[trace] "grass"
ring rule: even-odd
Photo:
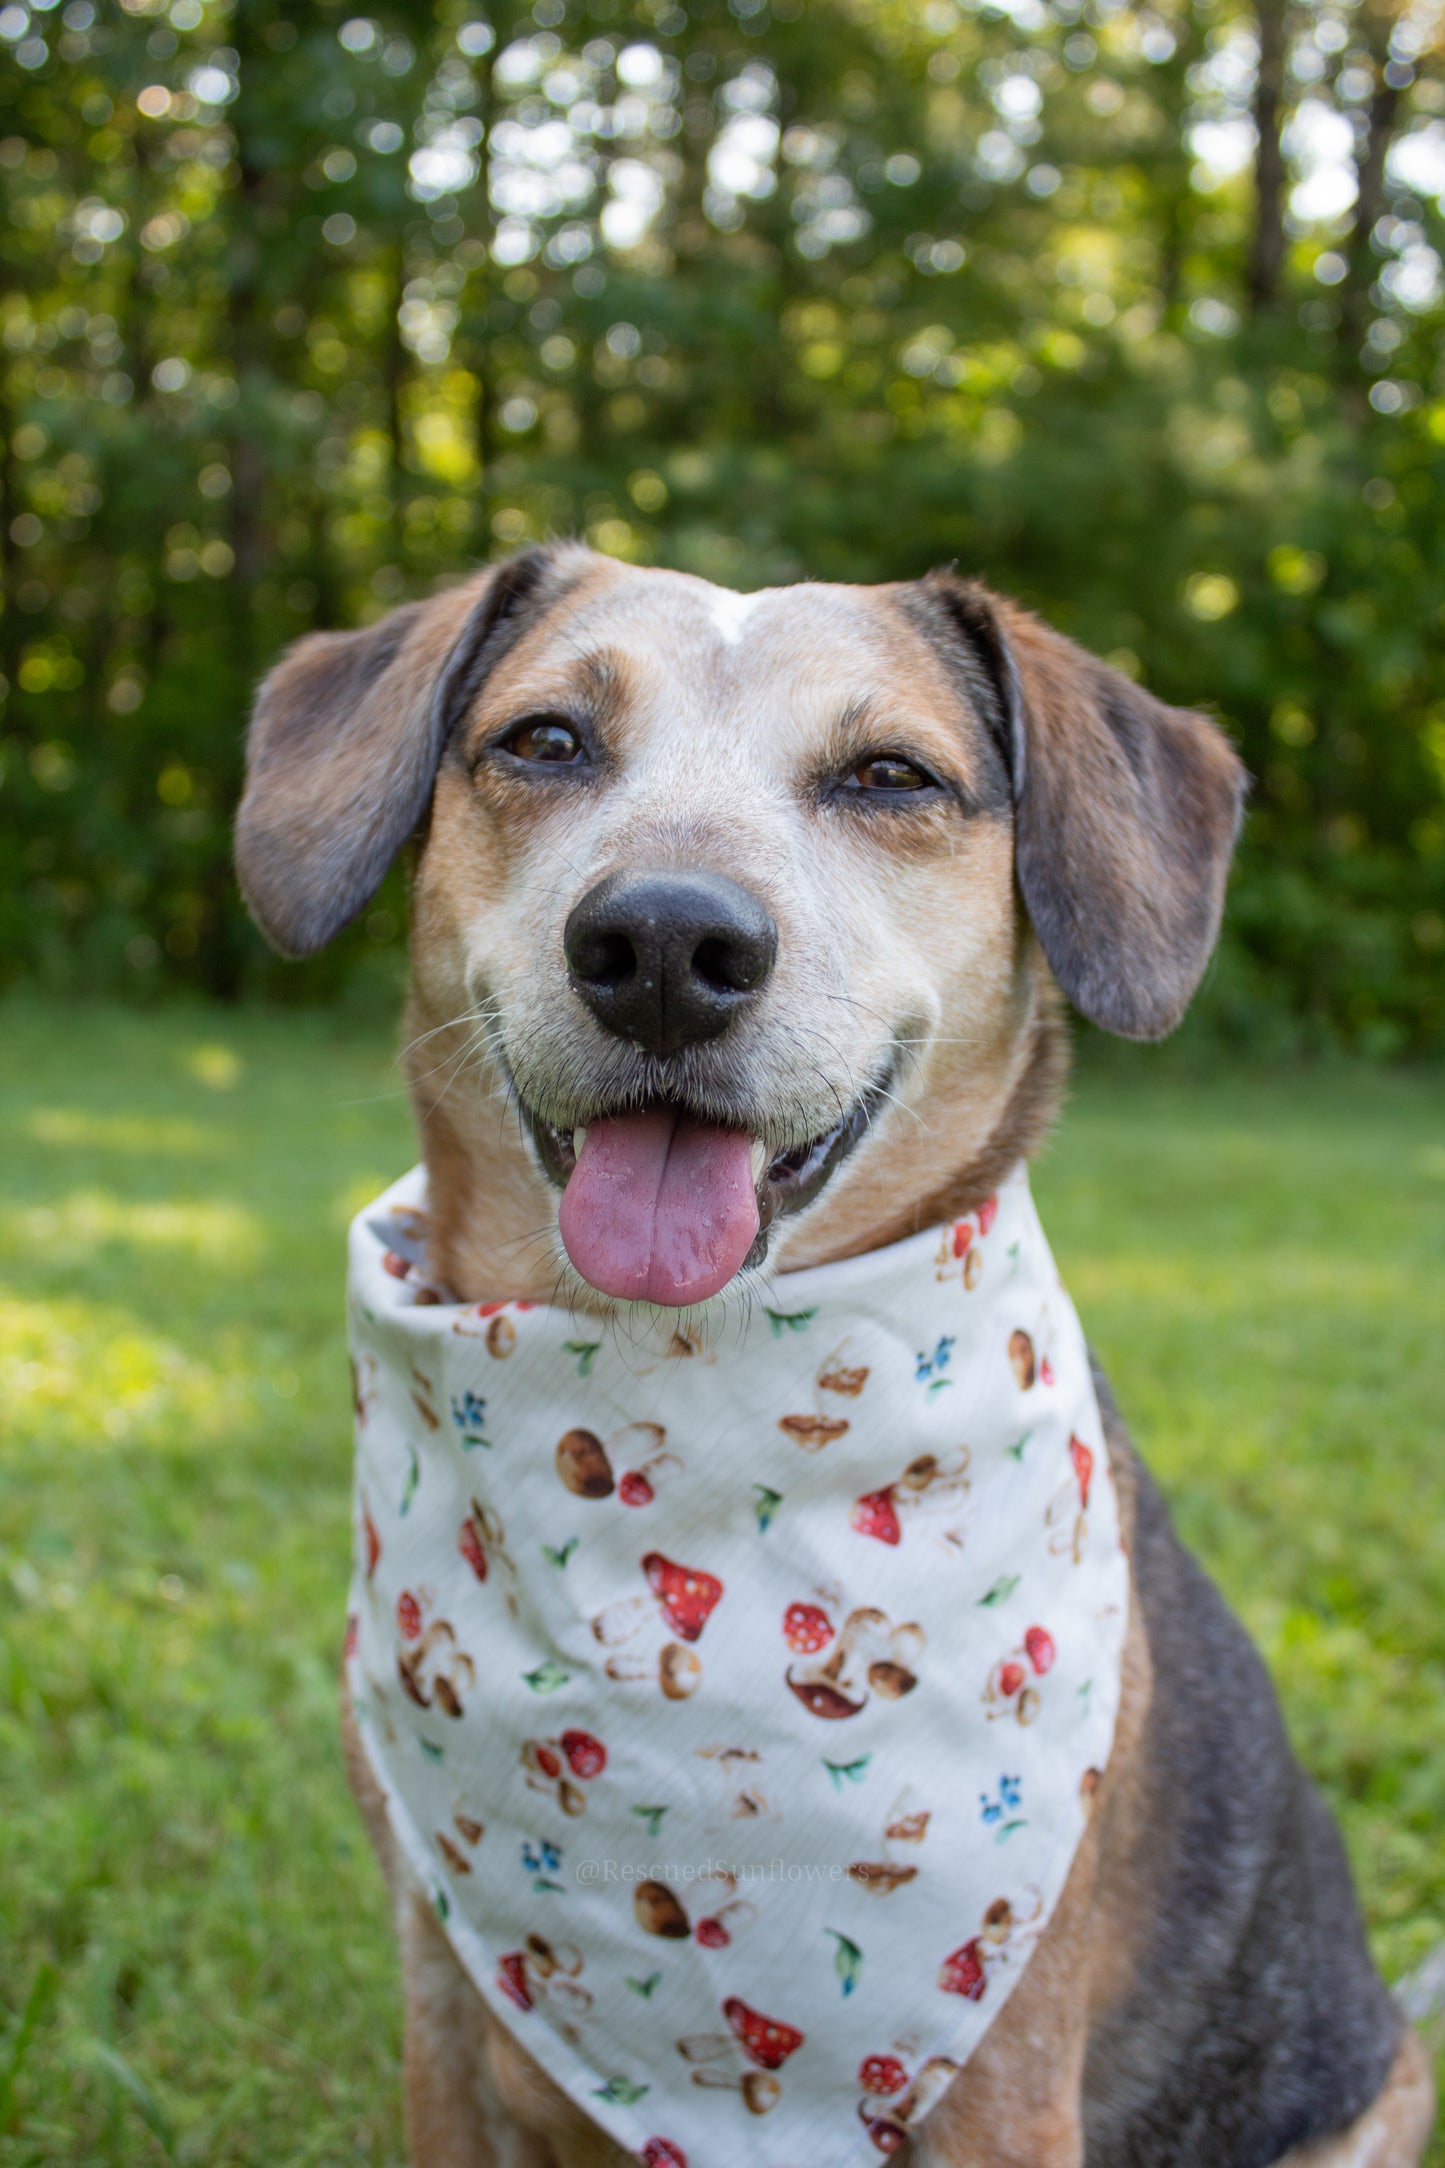
[[[398,1993],[380,1885],[341,1779],[333,1705],[347,1561],[348,1422],[341,1324],[342,1230],[351,1211],[409,1160],[410,1126],[384,1042],[314,1016],[0,1009],[0,1407],[0,2168],[188,2162],[223,2168],[400,2162]],[[1278,1677],[1295,1739],[1341,1816],[1384,1969],[1398,1978],[1445,1936],[1445,1618],[1439,1597],[1445,1550],[1445,1119],[1439,1081],[1363,1073],[1170,1082],[1144,1058],[1082,1083],[1038,1184],[1045,1219],[1085,1322],[1184,1528],[1260,1641]]]

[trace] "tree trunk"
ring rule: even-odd
[[[1385,79],[1383,54],[1375,56],[1379,73],[1366,118],[1365,141],[1357,163],[1358,193],[1343,300],[1342,335],[1353,359],[1357,355],[1374,308],[1371,291],[1377,276],[1378,262],[1371,244],[1374,228],[1388,207],[1385,177],[1386,160],[1392,140],[1402,90]]]
[[[17,595],[20,578],[20,550],[11,533],[11,525],[19,514],[18,465],[13,448],[14,415],[10,410],[4,378],[0,374],[0,606],[4,606],[0,624],[0,673],[6,681],[4,712],[8,728],[15,730],[19,722],[20,691],[18,678],[23,644]]]
[[[1258,316],[1277,306],[1285,252],[1284,213],[1285,170],[1281,138],[1281,108],[1285,66],[1287,0],[1257,0],[1256,16],[1260,57],[1252,112],[1257,135],[1255,170],[1256,210],[1248,274],[1248,295],[1251,314]]]

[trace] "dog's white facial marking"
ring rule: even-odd
[[[742,594],[723,589],[713,589],[708,598],[708,614],[714,627],[728,646],[735,646],[740,639],[749,616],[762,598],[762,593]]]

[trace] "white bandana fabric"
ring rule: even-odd
[[[434,1902],[459,1959],[500,2021],[594,2120],[652,2168],[840,2168],[897,2150],[967,2060],[1016,1984],[1065,1884],[1113,1738],[1129,1594],[1114,1485],[1080,1325],[1057,1274],[1022,1170],[967,1218],[870,1255],[777,1278],[766,1301],[704,1348],[664,1321],[603,1323],[544,1304],[450,1304],[424,1279],[425,1179],[417,1169],[358,1217],[351,1231],[349,1312],[357,1391],[357,1559],[348,1632],[348,1674],[363,1738],[399,1843]]]

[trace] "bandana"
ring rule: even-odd
[[[526,1301],[459,1307],[425,1280],[425,1178],[418,1169],[357,1218],[350,1237],[350,1325],[356,1377],[358,1542],[347,1660],[360,1730],[398,1841],[489,2008],[588,2115],[652,2168],[838,2168],[896,2150],[965,2063],[1015,1986],[1061,1894],[1112,1744],[1129,1595],[1114,1486],[1080,1326],[1053,1264],[1022,1170],[967,1218],[869,1255],[776,1278],[768,1297],[705,1343],[650,1311],[602,1322]]]

